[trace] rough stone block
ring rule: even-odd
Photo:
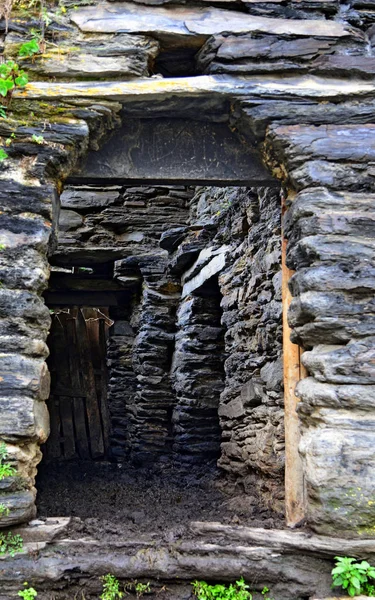
[[[19,354],[10,354],[1,354],[0,375],[0,392],[3,397],[8,396],[29,396],[38,399],[46,399],[49,393],[50,377],[47,366],[42,358],[36,358],[26,357]]]
[[[302,399],[298,406],[298,410],[302,419],[307,418],[316,406],[320,406],[341,409],[349,409],[365,411],[373,411],[375,408],[375,385],[328,384],[317,381],[311,377],[307,377],[298,382],[296,389],[296,394]]]
[[[346,346],[317,346],[311,351],[302,353],[302,361],[304,365],[308,370],[318,381],[345,384],[373,384],[375,377],[375,336],[362,339],[350,341]]]
[[[308,499],[307,518],[313,529],[322,534],[370,538],[374,536],[375,518],[373,503],[375,492],[374,468],[375,464],[375,438],[373,429],[364,429],[356,426],[356,413],[352,414],[352,420],[329,427],[312,427],[302,432],[300,450],[303,460]]]
[[[37,440],[41,443],[45,442],[49,434],[49,417],[45,402],[35,401],[30,398],[12,396],[14,397],[0,397],[1,416],[0,435],[5,441],[14,442],[29,440]]]
[[[9,493],[4,496],[0,495],[0,501],[10,511],[8,516],[2,517],[0,521],[0,528],[5,528],[14,524],[27,522],[36,517],[36,509],[35,502],[36,492],[35,488],[32,490],[26,490],[17,492]]]

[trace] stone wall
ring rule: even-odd
[[[241,478],[246,491],[253,496],[259,493],[263,501],[283,513],[284,481],[284,435],[281,298],[281,206],[279,191],[261,190],[246,195],[233,205],[231,225],[224,233],[225,237],[237,239],[239,243],[232,257],[232,265],[219,277],[223,296],[223,321],[226,326],[226,381],[219,412],[223,429],[222,455],[218,465]]]
[[[373,44],[374,2],[351,0],[345,4],[334,1],[304,2],[261,2],[225,3],[222,8],[209,5],[157,6],[123,2],[84,6],[53,17],[46,34],[50,52],[22,63],[36,78],[24,91],[14,91],[8,119],[0,119],[1,144],[10,157],[0,165],[1,241],[1,328],[3,359],[1,366],[1,435],[25,477],[20,496],[23,509],[16,511],[13,491],[2,496],[13,510],[1,525],[30,518],[33,513],[35,467],[40,455],[37,448],[48,432],[44,403],[48,376],[44,364],[49,317],[41,297],[48,280],[47,254],[53,244],[56,201],[65,180],[89,148],[97,150],[113,128],[129,115],[141,118],[157,115],[229,121],[250,143],[256,145],[273,175],[283,181],[290,200],[286,223],[289,267],[297,271],[290,284],[294,297],[289,316],[294,340],[307,347],[303,360],[310,376],[296,388],[300,397],[301,453],[306,481],[308,523],[324,534],[374,537],[373,496],[373,346],[373,214],[375,131],[373,120],[375,97]],[[176,310],[174,281],[191,268],[202,250],[212,247],[206,263],[183,279],[187,299],[206,272],[230,269],[220,279],[227,343],[243,345],[242,335],[229,320],[230,304],[225,304],[225,287],[234,286],[236,239],[231,247],[209,226],[194,230],[171,250],[169,270],[159,283],[161,265],[158,253],[154,274],[141,262],[119,265],[118,282],[147,281],[141,300],[154,309],[157,297],[166,302],[167,317],[158,326],[139,325],[162,341],[163,352],[167,352],[171,310]],[[256,380],[256,393],[246,386],[240,398],[261,397],[262,403],[250,409],[260,432],[242,447],[249,461],[258,460],[258,474],[268,483],[270,447],[278,464],[282,441],[276,415],[280,398],[276,383],[276,354],[260,354],[266,365],[248,366]],[[17,21],[11,20],[4,44],[6,57],[14,56],[20,41],[28,37],[31,19],[19,14]],[[272,266],[260,273],[260,293],[268,326],[274,323],[270,314],[278,297],[269,297],[274,274]],[[117,231],[113,212],[110,227],[102,227],[100,236],[109,246],[125,232]],[[227,357],[226,374],[238,389],[247,383],[242,369],[237,378]],[[267,347],[267,329],[256,325],[245,344],[261,337]],[[244,406],[224,392],[222,410]],[[162,238],[163,251],[179,237],[176,233]],[[259,252],[249,230],[246,252]],[[164,80],[159,70],[165,73],[173,69],[179,78]],[[272,428],[261,420],[263,410],[272,415]],[[140,425],[143,399],[140,395],[137,407]],[[280,481],[278,468],[273,467],[272,477]],[[166,364],[158,375],[165,383]],[[15,481],[2,482],[9,492]],[[146,366],[139,362],[138,378]],[[230,442],[240,449],[238,436]],[[39,145],[32,136],[44,137]],[[83,234],[80,250],[87,245]],[[231,419],[222,413],[223,424]],[[148,363],[148,376],[155,365]]]
[[[193,311],[194,324],[198,322],[197,300],[192,295],[205,288],[212,278],[218,278],[221,300],[221,323],[225,333],[224,383],[216,376],[217,385],[222,388],[218,408],[222,432],[221,455],[217,464],[229,474],[229,481],[249,494],[249,502],[256,502],[258,493],[263,504],[270,504],[276,510],[283,511],[284,438],[283,427],[281,292],[281,204],[279,190],[253,190],[246,188],[204,188],[198,190],[191,204],[190,227],[194,228],[194,237],[205,235],[212,240],[206,241],[192,266],[182,275],[184,303],[180,309],[184,317],[185,327],[190,327],[190,344],[199,344],[199,329],[190,323],[189,316]],[[184,245],[187,252],[193,251],[189,237],[179,245],[177,251],[181,261]],[[207,398],[207,388],[213,389],[211,382],[206,388],[197,387],[200,400]],[[188,345],[180,360],[184,362],[192,359]],[[195,367],[201,369],[209,363],[204,355]],[[211,360],[220,357],[212,346]],[[220,330],[214,329],[211,335],[220,335]],[[211,337],[207,337],[212,344],[216,337]],[[206,306],[207,298],[201,303]],[[192,370],[191,379],[196,371]]]

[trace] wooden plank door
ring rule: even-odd
[[[51,392],[48,404],[51,420],[51,435],[45,446],[44,452],[47,460],[60,459],[72,459],[93,460],[104,459],[108,455],[109,419],[106,399],[107,381],[106,358],[106,341],[110,322],[107,308],[70,307],[53,309],[51,331],[48,340],[50,351],[48,363],[51,374]]]

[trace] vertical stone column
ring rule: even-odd
[[[17,178],[11,170],[11,179],[1,178],[0,203],[2,211],[0,215],[0,331],[0,439],[6,442],[9,460],[17,469],[17,475],[3,480],[0,484],[0,503],[9,509],[9,514],[1,518],[0,527],[28,520],[35,514],[35,484],[36,467],[42,457],[38,445],[46,440],[49,433],[49,419],[45,401],[49,394],[49,375],[45,360],[48,354],[46,340],[50,323],[49,311],[40,296],[47,284],[49,273],[47,254],[51,234],[54,209],[57,205],[57,196],[53,186],[46,184],[39,185],[28,182],[26,186],[16,180],[23,180],[24,174],[19,172]]]
[[[129,404],[129,443],[131,459],[139,463],[146,464],[160,456],[169,454],[171,450],[171,419],[175,398],[171,385],[170,373],[174,339],[176,309],[180,298],[180,285],[167,274],[167,254],[161,250],[162,253],[131,258],[116,262],[117,271],[123,273],[131,264],[141,271],[143,279],[139,324],[132,351],[133,367],[137,383],[135,392]]]
[[[107,361],[109,378],[108,391],[108,404],[111,422],[111,441],[110,445],[112,457],[118,460],[122,460],[128,456],[130,449],[130,423],[133,401],[137,385],[137,380],[132,365],[132,357],[135,334],[130,323],[124,320],[116,320],[112,326],[107,344]]]
[[[301,398],[299,409],[302,436],[300,446],[307,491],[307,522],[318,532],[333,535],[375,537],[375,512],[373,506],[375,494],[375,369],[374,270],[375,246],[374,241],[375,195],[367,191],[358,194],[357,189],[372,190],[371,163],[375,158],[375,129],[373,125],[357,127],[328,125],[319,127],[297,126],[271,128],[273,152],[284,165],[294,187],[300,190],[286,214],[285,231],[288,241],[287,265],[296,272],[289,283],[293,297],[288,316],[292,330],[291,339],[306,349],[301,358],[310,375],[297,384],[296,392]]]
[[[307,520],[320,532],[342,535],[343,530],[368,537],[375,534],[375,518],[373,504],[375,489],[374,469],[375,465],[375,370],[373,364],[375,355],[374,284],[373,264],[375,248],[371,232],[375,218],[374,195],[336,192],[316,188],[301,192],[296,198],[288,216],[288,224],[291,243],[289,261],[297,271],[290,282],[294,297],[289,312],[289,321],[293,329],[293,339],[310,350],[302,354],[302,361],[311,376],[297,384],[297,393],[302,399],[299,410],[302,427],[301,453],[303,457],[308,496]]]
[[[203,297],[188,295],[182,301],[177,312],[177,327],[175,351],[172,371],[173,383],[177,398],[177,403],[173,413],[174,452],[177,462],[188,464],[204,464],[211,459],[215,459],[219,456],[221,436],[218,414],[220,394],[223,388],[224,338],[224,330],[220,323],[221,314],[219,294]]]

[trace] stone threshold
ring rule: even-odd
[[[187,530],[180,537],[172,530],[161,535],[142,535],[132,538],[95,539],[91,537],[69,538],[70,518],[50,518],[45,521],[32,521],[29,525],[12,529],[13,533],[18,533],[24,538],[24,551],[13,558],[1,558],[1,569],[0,590],[16,589],[24,581],[32,581],[34,586],[53,587],[74,579],[76,572],[83,582],[109,572],[120,578],[138,579],[143,578],[161,581],[178,581],[186,584],[196,579],[212,581],[231,581],[235,578],[241,576],[261,589],[264,584],[272,588],[273,596],[279,600],[304,597],[313,600],[332,600],[329,594],[334,556],[340,554],[375,560],[375,540],[333,538],[300,531],[267,529],[225,525],[214,522],[192,522]]]

